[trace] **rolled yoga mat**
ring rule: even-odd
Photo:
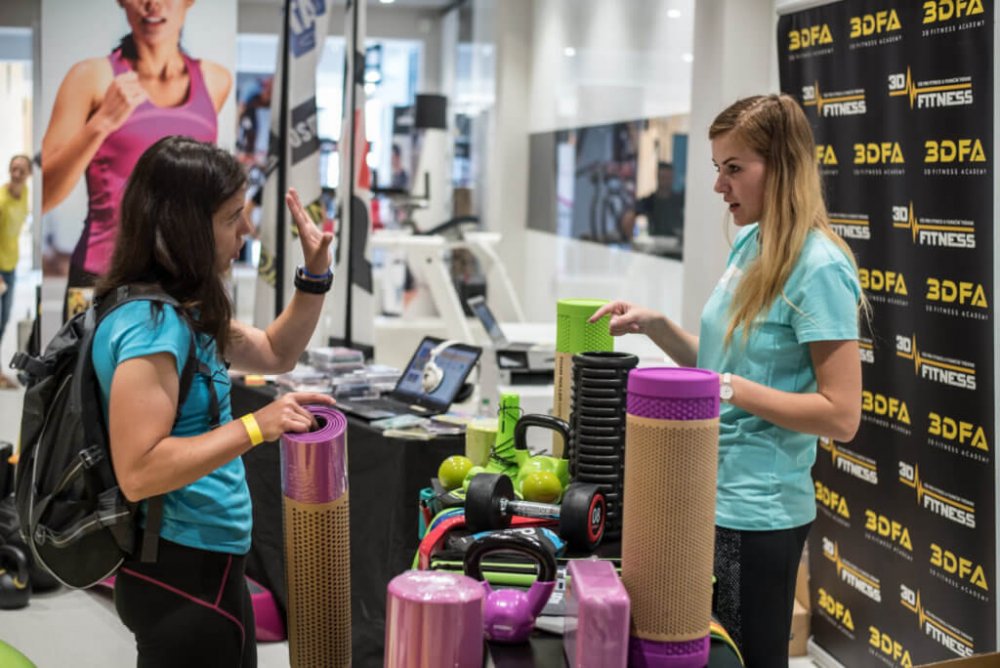
[[[384,667],[389,668],[481,668],[483,660],[483,609],[484,589],[480,582],[461,574],[436,571],[419,571],[413,570],[397,576],[388,584]]]
[[[556,343],[554,382],[553,415],[565,421],[569,422],[571,413],[572,359],[573,355],[585,352],[602,351],[613,351],[613,337],[609,334],[609,317],[601,318],[598,322],[591,324],[587,322],[597,309],[606,304],[607,300],[583,299],[562,299],[557,302]],[[553,438],[553,456],[562,457],[564,447],[562,438],[555,432]]]
[[[623,509],[622,550],[622,579],[631,599],[632,613],[629,666],[669,666],[673,668],[701,668],[708,663],[711,606],[716,484],[719,426],[719,379],[716,373],[699,369],[675,368],[647,368],[631,370],[628,380],[627,417],[624,484],[629,498]]]
[[[280,439],[288,616],[289,656],[292,668],[349,668],[351,664],[351,609],[347,437],[347,420],[339,411],[323,406],[308,406],[318,423],[317,430],[303,433],[286,433]]]

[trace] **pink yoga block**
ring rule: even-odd
[[[613,565],[609,562],[596,559],[571,560],[568,567],[569,581],[567,587],[564,638],[564,648],[570,668],[626,668],[629,637],[630,599]]]
[[[483,659],[483,609],[484,589],[480,583],[469,577],[454,573],[411,570],[396,577],[388,584],[384,667],[389,668],[481,668]]]

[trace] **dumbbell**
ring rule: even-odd
[[[514,515],[559,521],[559,535],[575,549],[591,551],[600,543],[604,533],[606,506],[604,497],[597,485],[575,483],[566,487],[561,505],[516,500],[511,479],[503,474],[480,473],[471,479],[465,501],[465,518],[467,528],[473,533],[508,528]]]

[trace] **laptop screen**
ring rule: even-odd
[[[506,346],[508,342],[501,329],[498,322],[482,296],[475,296],[467,299],[467,304],[482,324],[495,347],[500,348]]]
[[[445,412],[454,400],[466,379],[479,358],[481,351],[479,347],[458,343],[452,344],[437,355],[436,362],[443,372],[444,376],[439,386],[430,393],[425,392],[423,388],[423,373],[432,351],[442,340],[431,337],[424,337],[407,366],[391,394],[396,399],[437,411]]]

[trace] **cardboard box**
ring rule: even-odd
[[[922,664],[916,668],[997,668],[1000,664],[1000,653],[991,653],[987,654],[981,654],[970,657],[949,660],[927,664]]]
[[[793,657],[806,655],[806,648],[809,635],[810,612],[796,600],[794,606],[789,647],[789,656]]]
[[[809,590],[808,554],[804,552],[800,561],[798,568],[795,590],[795,600],[803,606],[807,611],[811,609]]]

